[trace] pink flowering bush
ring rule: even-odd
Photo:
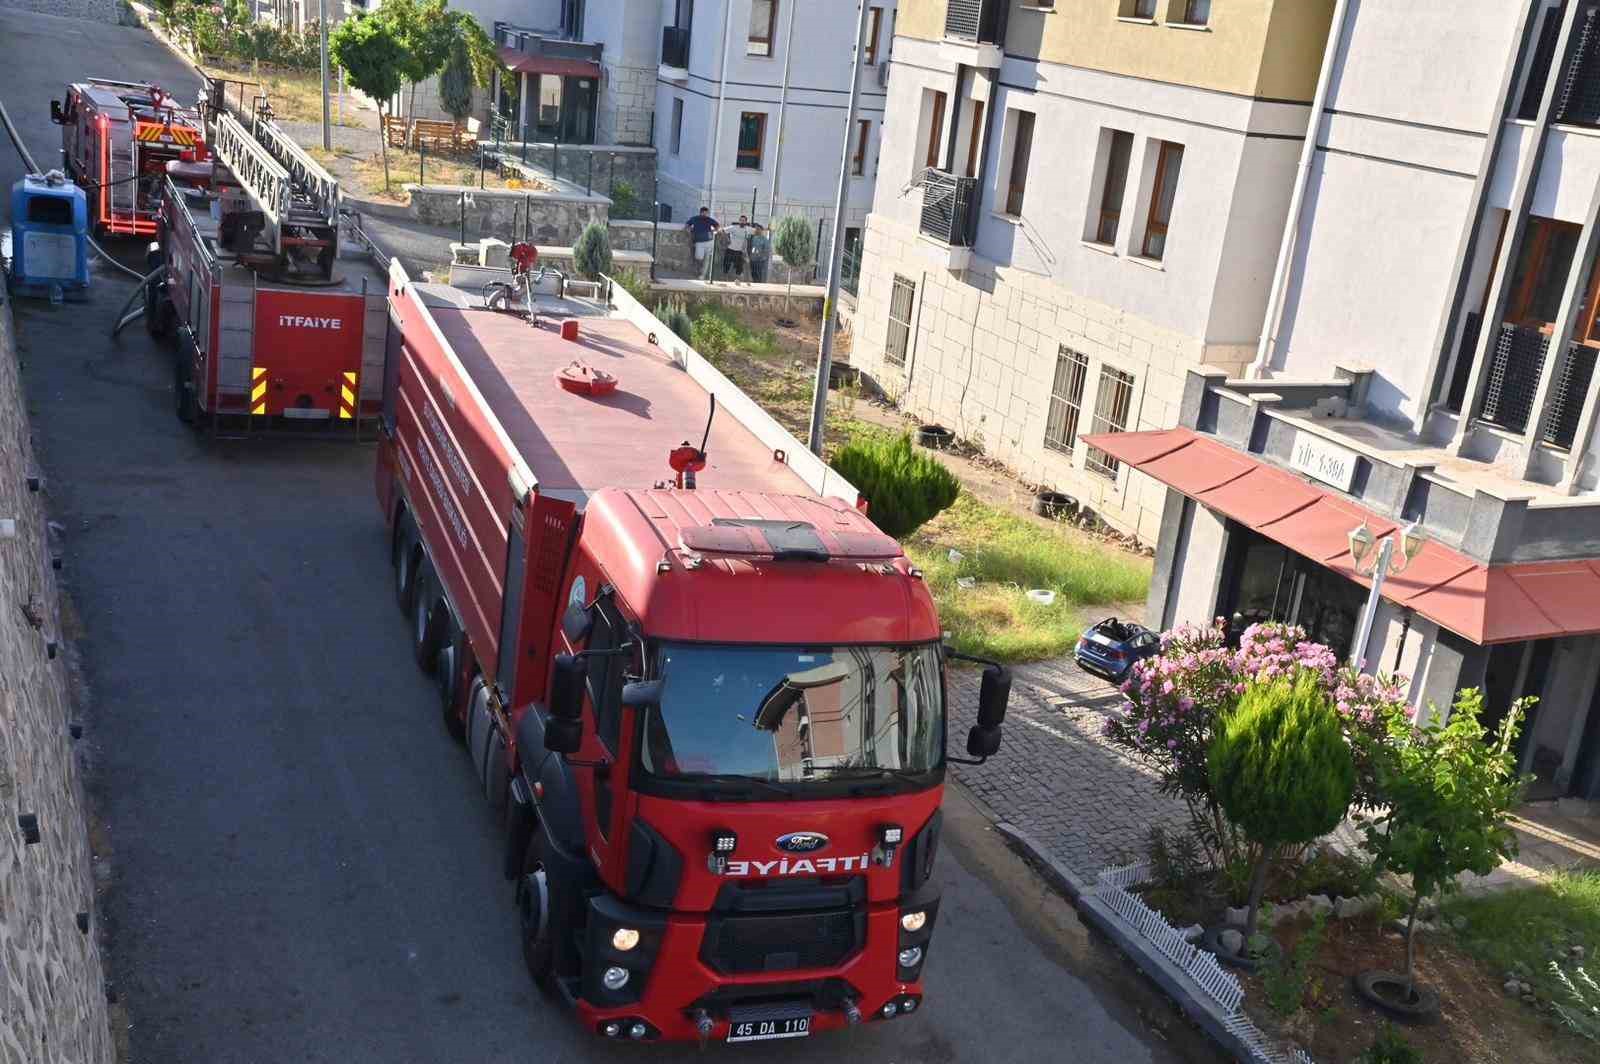
[[[1375,795],[1369,743],[1357,739],[1382,739],[1388,709],[1404,705],[1404,678],[1365,675],[1343,664],[1331,648],[1309,640],[1301,629],[1280,624],[1256,624],[1245,630],[1237,648],[1228,647],[1220,619],[1213,626],[1184,625],[1163,634],[1160,653],[1135,664],[1121,689],[1126,699],[1122,715],[1107,721],[1103,731],[1110,740],[1158,771],[1162,793],[1182,799],[1188,807],[1194,831],[1220,864],[1240,856],[1242,842],[1222,812],[1211,789],[1207,759],[1220,719],[1232,710],[1251,682],[1294,679],[1302,672],[1314,675],[1335,709],[1356,761],[1357,779],[1353,804],[1371,807]]]

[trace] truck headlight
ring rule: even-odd
[[[636,929],[625,927],[620,927],[615,930],[611,939],[613,948],[622,952],[630,951],[638,946],[640,939],[640,932]]]
[[[901,916],[900,922],[903,929],[908,932],[917,932],[925,926],[927,919],[926,911],[918,910],[905,913]]]
[[[899,951],[897,959],[900,967],[908,969],[915,968],[921,961],[923,957],[923,949],[919,946],[914,946]]]
[[[605,969],[602,975],[602,982],[606,989],[614,991],[622,989],[628,983],[630,976],[628,970],[619,966],[612,966]],[[918,953],[920,957],[920,949]]]

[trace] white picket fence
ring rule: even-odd
[[[1221,966],[1214,955],[1188,942],[1183,933],[1128,888],[1147,877],[1148,867],[1143,863],[1105,868],[1096,877],[1094,895],[1146,939],[1223,1009],[1225,1028],[1249,1047],[1255,1059],[1263,1064],[1314,1064],[1312,1058],[1300,1048],[1286,1055],[1271,1047],[1263,1034],[1241,1009],[1243,990],[1236,977]]]

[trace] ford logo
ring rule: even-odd
[[[822,833],[808,831],[790,832],[780,837],[774,842],[778,849],[791,853],[813,853],[825,849],[829,843],[828,837]]]

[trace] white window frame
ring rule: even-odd
[[[1084,395],[1089,375],[1089,360],[1086,354],[1063,344],[1059,345],[1045,425],[1044,447],[1070,457],[1074,450],[1081,421]]]
[[[1125,432],[1132,416],[1137,395],[1138,379],[1136,375],[1102,361],[1096,385],[1094,411],[1091,422],[1091,434]],[[1084,467],[1088,471],[1116,482],[1120,469],[1120,461],[1100,449],[1086,444]]]
[[[913,321],[916,299],[916,281],[899,274],[893,274],[888,310],[888,324],[885,341],[884,360],[887,365],[904,368],[911,348]],[[904,319],[895,316],[896,295],[902,291],[907,293]],[[898,353],[894,352],[897,329],[900,340]]]

